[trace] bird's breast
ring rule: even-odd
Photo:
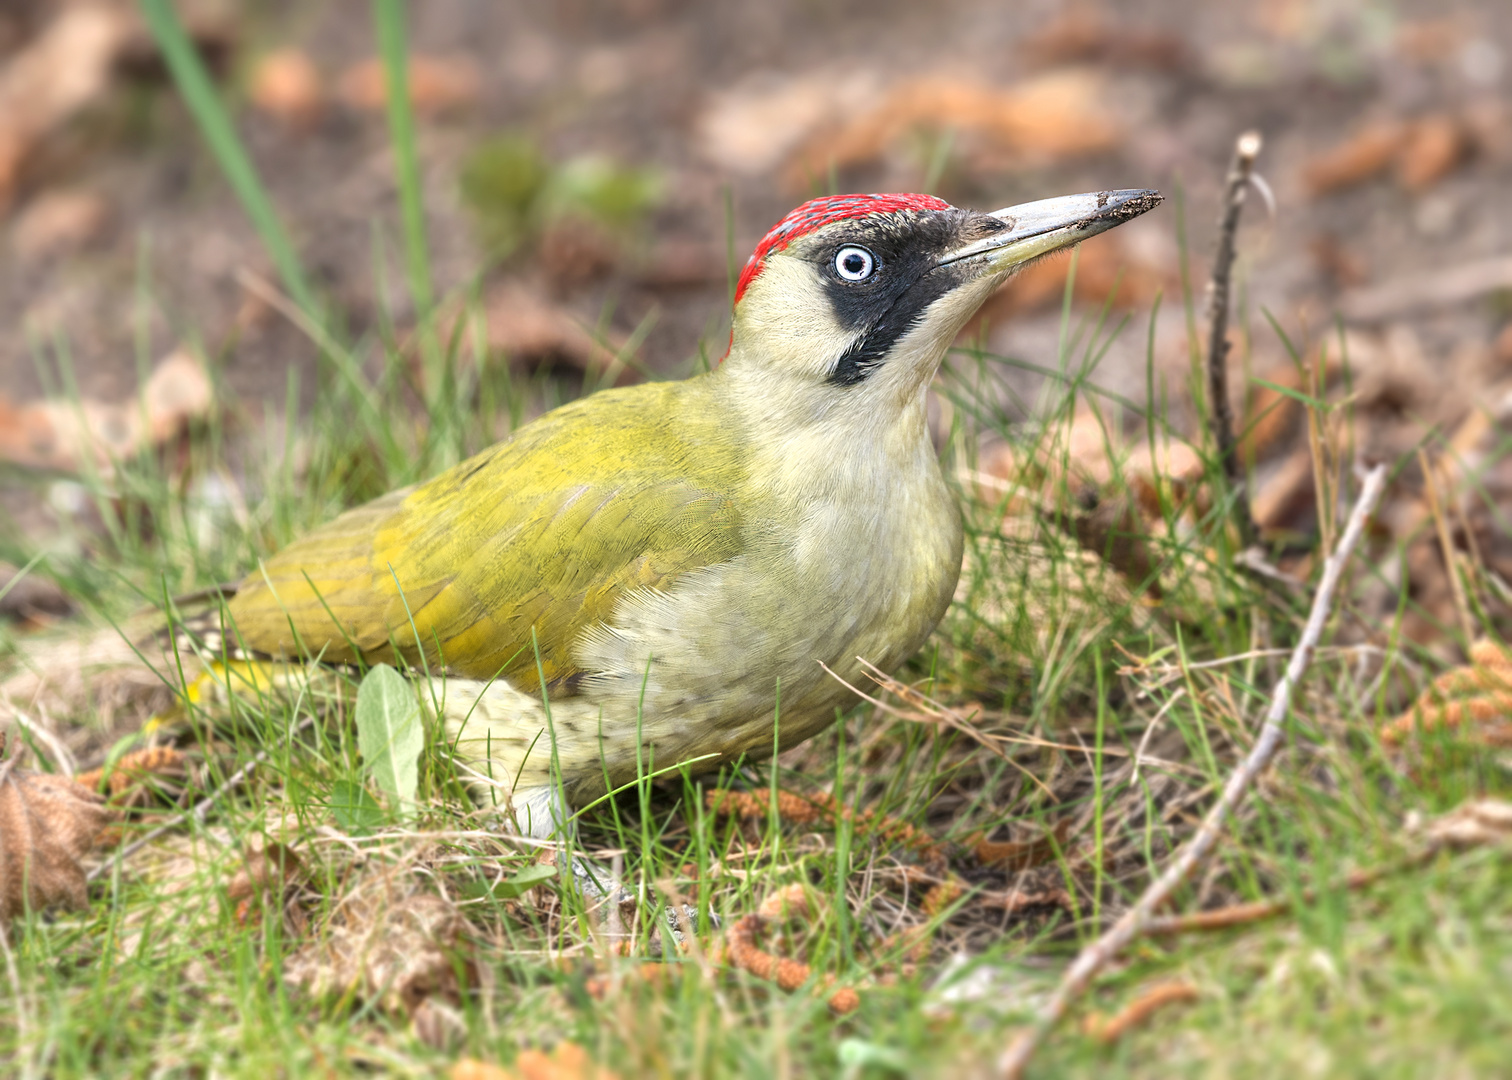
[[[862,658],[891,671],[921,646],[950,603],[962,561],[962,530],[958,511],[927,442],[919,453],[892,460],[851,460],[846,468],[824,468],[824,458],[812,458],[806,489],[791,481],[778,505],[748,517],[749,540],[739,557],[684,576],[669,591],[639,590],[623,600],[608,623],[585,634],[578,648],[580,663],[590,673],[581,688],[608,712],[640,712],[647,723],[698,743],[718,731],[737,750],[770,743],[774,706],[780,706],[784,738],[801,739],[834,719],[834,707],[850,696],[820,665],[855,683]]]

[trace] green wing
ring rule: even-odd
[[[547,684],[570,693],[579,674],[570,650],[584,628],[608,619],[627,589],[668,587],[683,573],[730,560],[742,552],[743,525],[733,497],[745,480],[735,440],[694,397],[703,379],[611,390],[565,406],[526,426],[514,436],[420,486],[395,492],[343,515],[284,549],[246,579],[229,606],[236,633],[245,648],[276,655],[314,654],[331,661],[392,660],[394,647],[413,662],[417,631],[429,661],[468,677],[486,679],[502,674],[524,690],[538,688],[534,635]]]

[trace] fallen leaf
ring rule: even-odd
[[[1350,250],[1335,232],[1325,231],[1314,236],[1308,243],[1308,250],[1318,268],[1335,286],[1348,287],[1361,285],[1369,279],[1369,271],[1364,261]]]
[[[1461,20],[1453,17],[1402,22],[1395,33],[1393,44],[1396,50],[1406,58],[1419,63],[1441,63],[1452,58],[1464,44],[1468,29]]]
[[[1161,291],[1169,295],[1180,288],[1174,266],[1160,264],[1131,250],[1127,236],[1110,232],[1078,245],[1072,296],[1079,303],[1099,306],[1110,303],[1115,309],[1146,308]],[[963,331],[968,337],[976,333],[983,322],[991,323],[1061,303],[1072,264],[1069,255],[1038,260],[1013,276],[994,295]]]
[[[305,867],[295,852],[286,845],[269,840],[259,849],[246,852],[243,866],[226,885],[226,896],[234,905],[235,917],[239,925],[251,925],[259,921],[265,908],[282,912],[286,938],[290,942],[302,939],[308,930],[308,915],[295,899],[298,889],[309,880]]]
[[[1512,838],[1512,803],[1492,798],[1474,799],[1429,822],[1421,829],[1432,845],[1461,849],[1505,842]]]
[[[749,175],[766,174],[790,158],[815,129],[866,109],[882,92],[880,79],[869,71],[851,69],[837,77],[833,69],[797,77],[761,71],[711,95],[695,123],[695,139],[702,156],[720,168]]]
[[[1502,367],[1512,368],[1512,322],[1508,322],[1499,332],[1493,343],[1493,356],[1496,363]]]
[[[432,115],[453,111],[475,104],[481,90],[482,78],[476,63],[467,55],[433,56],[410,55],[407,76],[411,102],[417,113]],[[375,57],[363,61],[348,69],[339,79],[338,94],[349,107],[365,111],[378,111],[386,108],[386,79],[382,62]]]
[[[226,886],[227,898],[238,902],[270,892],[280,894],[286,889],[299,883],[305,876],[305,869],[297,854],[286,845],[270,841],[260,849],[246,853],[243,866]]]
[[[143,387],[139,400],[115,403],[84,399],[78,402],[47,400],[17,407],[0,395],[0,459],[35,468],[77,471],[88,461],[107,474],[117,462],[147,447],[163,443],[184,429],[189,422],[208,416],[213,402],[213,388],[203,369],[188,351],[180,348],[161,360]]]
[[[1382,174],[1391,165],[1407,138],[1407,130],[1400,122],[1387,120],[1373,120],[1366,123],[1341,143],[1310,160],[1304,167],[1304,181],[1311,195],[1317,197],[1360,184]]]
[[[18,768],[14,756],[0,764],[0,924],[8,923],[26,910],[39,911],[54,905],[77,909],[87,904],[86,877],[80,862],[112,817],[101,798],[66,776],[40,773]],[[4,753],[4,740],[0,737],[0,754]]]
[[[1118,67],[1149,68],[1162,71],[1172,71],[1187,66],[1192,56],[1186,41],[1176,34],[1115,23],[1095,9],[1073,8],[1034,33],[1020,40],[1018,50],[1027,62],[1042,67],[1093,62]]]
[[[307,130],[317,123],[325,108],[325,89],[320,73],[309,56],[299,49],[288,47],[270,52],[258,60],[252,70],[249,87],[249,97],[253,105],[296,130]]]
[[[554,303],[538,290],[520,282],[504,282],[489,296],[486,306],[489,348],[504,352],[512,363],[562,362],[583,372],[615,372],[617,379],[629,379],[633,374],[615,355],[623,344],[612,337],[603,343],[570,311]]]
[[[1396,155],[1396,172],[1399,183],[1410,192],[1419,193],[1431,187],[1450,173],[1469,156],[1471,145],[1464,127],[1457,118],[1446,114],[1439,114],[1419,119],[1411,125]]]
[[[976,135],[1012,165],[1046,164],[1072,157],[1113,149],[1121,142],[1121,129],[1108,110],[1108,82],[1093,70],[1074,69],[1053,72],[1004,88],[957,77],[941,76],[900,82],[876,105],[815,132],[788,162],[785,172],[789,184],[804,184],[811,178],[878,158],[897,138],[918,127],[943,128]]]
[[[1459,116],[1438,112],[1412,120],[1380,119],[1368,121],[1341,143],[1309,161],[1304,168],[1304,181],[1314,198],[1372,180],[1394,166],[1398,183],[1409,192],[1418,193],[1434,185],[1467,158],[1474,145],[1468,125]]]
[[[60,191],[45,193],[32,200],[18,217],[13,228],[12,241],[17,255],[26,260],[37,261],[78,250],[97,238],[103,231],[109,216],[109,208],[104,198],[93,193]]]
[[[0,212],[8,207],[26,160],[40,140],[83,107],[101,96],[108,86],[114,59],[131,34],[131,19],[119,5],[103,3],[59,4],[58,14],[24,50],[9,57],[0,72]]]
[[[1268,534],[1283,530],[1302,531],[1305,522],[1315,515],[1316,507],[1314,466],[1310,447],[1298,446],[1276,469],[1271,471],[1251,501],[1251,514],[1257,525]]]

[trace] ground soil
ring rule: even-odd
[[[1174,275],[1179,219],[1184,216],[1197,282],[1203,281],[1224,168],[1237,133],[1253,126],[1267,138],[1259,169],[1274,195],[1274,215],[1253,208],[1240,243],[1250,321],[1264,308],[1299,335],[1328,326],[1345,279],[1370,284],[1512,251],[1512,110],[1512,9],[1501,3],[1225,2],[1199,5],[1146,0],[1078,8],[1113,31],[1086,62],[1105,74],[1109,108],[1126,134],[1107,152],[1056,161],[951,162],[938,189],[957,203],[988,208],[1078,190],[1151,185],[1183,199],[1130,228],[1131,240]],[[741,259],[774,219],[809,193],[771,169],[740,169],[700,151],[699,125],[715,95],[799,78],[890,81],[939,74],[1004,86],[1034,74],[1046,58],[1025,44],[1069,14],[1061,3],[699,3],[656,0],[503,4],[437,0],[411,6],[411,50],[422,55],[469,57],[483,77],[475,102],[420,123],[428,234],[439,287],[449,291],[535,273],[540,254],[489,270],[456,185],[459,165],[482,139],[505,130],[527,131],[558,159],[590,151],[661,171],[667,196],[647,224],[651,261],[689,267],[687,274],[644,274],[644,260],[558,291],[555,298],[584,321],[623,335],[655,313],[641,356],[653,370],[681,370],[703,339],[718,351],[726,331],[725,215],[733,207],[733,247]],[[63,360],[84,396],[116,401],[129,395],[141,367],[184,340],[200,342],[218,367],[226,398],[281,410],[293,368],[305,402],[313,391],[315,349],[286,319],[252,308],[239,274],[273,275],[268,258],[170,86],[149,70],[128,76],[47,140],[28,163],[0,242],[0,388],[18,403],[58,390]],[[246,75],[259,56],[280,45],[304,49],[329,81],[374,52],[370,6],[358,0],[220,6],[216,11],[230,46],[221,69],[246,143],[314,278],[357,334],[373,327],[381,304],[403,325],[409,312],[397,250],[397,206],[384,115],[333,106],[311,130],[297,131],[245,103]],[[1480,126],[1463,163],[1423,191],[1408,191],[1385,175],[1320,198],[1308,194],[1304,167],[1372,117],[1400,119],[1448,112]],[[1493,296],[1400,319],[1444,371],[1471,349],[1469,393],[1494,384],[1512,360],[1491,350],[1508,308]],[[24,254],[15,234],[30,205],[55,192],[84,192],[104,199],[106,222],[70,250]],[[1039,363],[1053,362],[1060,313],[1052,306],[997,323],[989,340],[996,349]],[[925,180],[920,154],[902,151],[839,173],[842,188],[913,189]],[[1144,331],[1135,329],[1110,353],[1099,379],[1137,399],[1144,394]],[[1158,327],[1157,353],[1179,384],[1186,324],[1170,294]],[[47,13],[21,5],[3,38],[14,57]],[[22,516],[36,478],[7,475],[5,506]],[[1167,43],[1165,54],[1116,47],[1144,40]],[[1265,333],[1265,363],[1279,362],[1280,347]],[[379,262],[390,285],[379,296]]]

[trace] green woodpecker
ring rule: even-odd
[[[478,784],[495,786],[522,832],[550,835],[565,812],[646,771],[690,762],[696,772],[800,742],[830,724],[854,696],[820,666],[856,682],[862,657],[890,672],[921,647],[951,602],[963,559],[962,523],[928,435],[925,394],[945,353],[965,323],[1003,280],[1030,261],[1128,221],[1158,205],[1155,191],[1125,190],[1066,196],[983,214],[916,193],[815,198],[783,218],[759,244],[737,282],[730,349],[716,369],[687,379],[606,390],[556,409],[442,475],[347,512],[278,553],[241,583],[228,608],[241,648],[269,657],[317,656],[326,662],[405,662],[443,677],[436,696],[450,737]]]

